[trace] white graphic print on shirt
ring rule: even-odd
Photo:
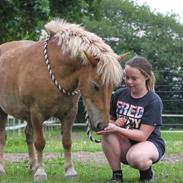
[[[125,128],[136,129],[138,129],[140,127],[141,119],[143,115],[144,111],[144,108],[141,106],[136,106],[122,101],[118,101],[117,104],[116,112],[117,116],[117,118],[123,117],[127,119],[125,126]]]

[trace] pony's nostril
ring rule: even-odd
[[[99,131],[104,130],[105,126],[103,123],[99,122],[97,126],[97,131]]]

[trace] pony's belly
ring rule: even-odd
[[[23,119],[25,120],[29,118],[29,112],[25,109],[27,108],[22,108],[23,104],[21,107],[17,105],[13,104],[11,103],[13,102],[6,101],[5,103],[3,102],[0,103],[0,106],[1,108],[6,114],[14,116],[14,117],[19,119]]]
[[[28,108],[29,107],[22,103],[21,98],[18,96],[15,88],[7,87],[3,87],[5,88],[0,88],[0,107],[5,113],[21,119],[25,117],[27,118],[26,116],[28,112]]]

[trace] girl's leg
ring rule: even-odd
[[[126,154],[131,145],[128,139],[122,136],[112,133],[104,135],[103,136],[102,141],[102,145],[104,153],[111,167],[112,171],[112,177],[109,181],[108,183],[121,182],[123,181],[123,176],[121,168],[121,161],[124,162],[126,162]]]
[[[159,159],[159,153],[156,147],[153,143],[149,141],[144,141],[146,142],[141,142],[132,146],[127,153],[126,157],[127,159],[128,164],[133,167],[138,169],[144,171],[148,169],[152,166],[152,163]]]
[[[111,133],[109,134],[103,135],[102,140],[102,147],[105,155],[108,161],[110,166],[113,171],[120,170],[121,168],[121,162],[126,162],[126,154],[131,146],[131,145],[128,139],[122,136],[120,136],[116,134]]]
[[[127,160],[130,166],[139,169],[140,176],[139,181],[141,182],[152,181],[154,178],[154,174],[152,168],[152,163],[159,159],[159,153],[156,147],[152,142],[148,141],[144,142],[142,142],[135,145],[130,148],[127,154]]]

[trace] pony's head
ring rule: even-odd
[[[121,65],[119,64],[119,60],[123,58],[118,55],[112,50],[110,46],[105,43],[101,38],[94,34],[85,30],[84,28],[78,25],[68,23],[62,20],[57,19],[50,22],[45,26],[47,31],[49,35],[54,36],[58,41],[58,45],[64,53],[70,57],[70,61],[77,62],[80,66],[76,72],[78,73],[78,87],[81,93],[87,112],[88,112],[90,124],[93,130],[98,131],[104,129],[108,125],[109,121],[109,113],[111,94],[114,87],[120,84],[122,77],[123,73]],[[75,64],[71,64],[70,68]]]
[[[86,53],[86,56],[89,62],[85,67],[83,67],[81,76],[79,80],[79,86],[81,93],[83,99],[87,110],[88,112],[90,124],[92,129],[96,131],[99,131],[104,129],[108,124],[110,117],[109,113],[110,109],[110,104],[111,94],[114,87],[118,85],[121,81],[122,74],[122,70],[120,65],[117,60],[113,59],[114,60],[108,60],[110,59],[106,57],[104,58],[98,59]]]

